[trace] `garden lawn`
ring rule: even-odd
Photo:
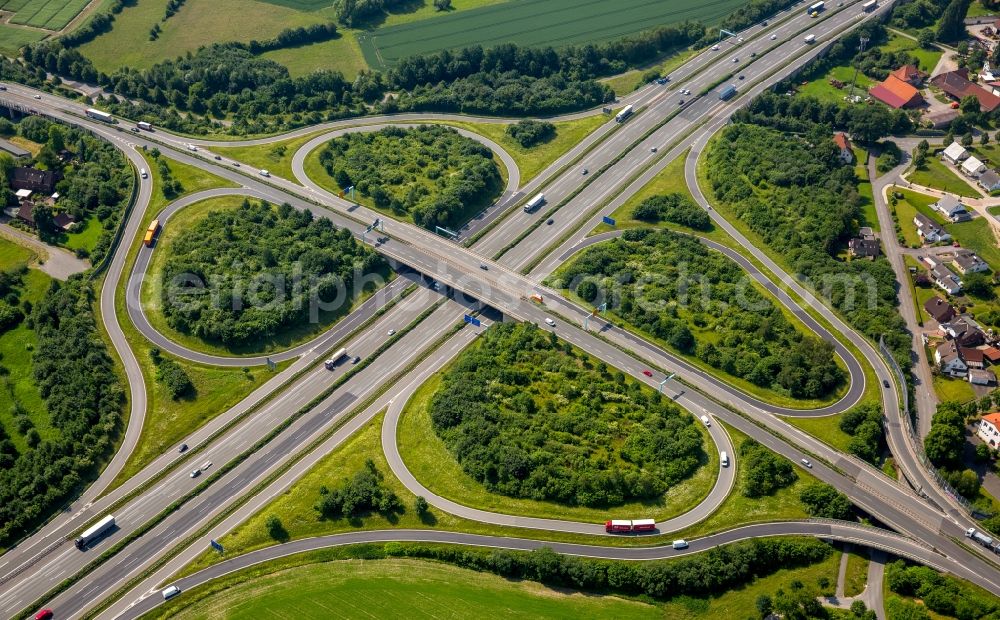
[[[0,268],[7,269],[16,265],[22,264],[27,265],[37,259],[37,255],[31,250],[0,235]]]
[[[867,152],[863,149],[854,145],[852,148],[855,159],[855,174],[858,180],[858,192],[863,201],[862,207],[862,220],[859,224],[865,226],[869,226],[876,232],[880,232],[880,226],[874,200],[873,189],[868,172],[868,168],[866,164]]]
[[[95,246],[103,230],[103,226],[99,219],[95,216],[89,218],[83,223],[83,227],[79,229],[75,232],[64,235],[64,241],[60,244],[71,250],[84,250],[89,253]]]
[[[972,187],[966,181],[940,161],[937,156],[928,156],[924,166],[913,170],[907,177],[909,181],[915,184],[936,189],[965,197],[980,198],[981,194]]]
[[[950,224],[945,227],[962,247],[973,251],[988,263],[993,272],[1000,272],[1000,243],[997,239],[991,224],[982,217],[978,217],[970,221]]]
[[[54,438],[58,433],[51,423],[46,405],[37,387],[32,360],[37,341],[34,330],[27,328],[27,320],[23,320],[15,327],[0,334],[0,364],[10,372],[0,377],[0,424],[6,431],[19,453],[29,450],[24,435],[19,432],[14,422],[15,407],[19,405],[33,423],[42,440]],[[27,270],[20,288],[20,299],[36,305],[42,300],[52,281],[49,276],[34,268]],[[0,265],[5,269],[27,262],[33,255],[19,246],[0,237]]]
[[[814,97],[824,102],[837,103],[843,103],[850,92],[850,85],[855,76],[855,71],[853,67],[845,65],[840,65],[831,68],[828,72],[805,84],[797,87],[800,94]],[[858,71],[855,93],[863,96],[875,83],[873,79]],[[839,89],[829,82],[832,78],[846,84],[843,88]]]
[[[940,401],[952,401],[962,403],[970,402],[976,398],[972,385],[966,379],[952,378],[946,377],[939,375],[934,375],[933,380],[933,387]]]
[[[916,227],[913,221],[918,212],[917,208],[905,198],[903,199],[897,199],[897,204],[892,207],[890,198],[890,206],[896,216],[904,242],[909,248],[918,248],[922,246],[922,240],[917,232]]]
[[[884,51],[891,52],[903,50],[915,57],[919,60],[919,68],[923,71],[929,74],[936,66],[944,52],[937,48],[927,49],[923,48],[913,39],[890,32],[888,42],[879,47]]]

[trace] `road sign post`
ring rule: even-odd
[[[607,216],[603,216],[602,218],[602,222],[613,227],[616,226],[616,221],[614,218]]]
[[[212,548],[220,553],[224,553],[224,549],[222,545],[215,540],[213,538],[210,542]]]
[[[662,380],[659,384],[658,390],[661,394],[663,392],[663,388],[664,384],[676,375],[676,373],[671,373]]]
[[[464,314],[464,321],[476,327],[481,326],[481,322],[479,319],[468,314]]]
[[[435,229],[436,234],[443,236],[449,237],[453,240],[458,237],[458,233],[448,229],[440,226],[436,226]]]
[[[269,370],[273,372],[276,368],[276,363],[269,357],[266,358],[266,363]]]

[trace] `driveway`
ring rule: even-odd
[[[70,276],[87,270],[90,266],[88,262],[80,259],[65,249],[48,245],[36,238],[3,222],[0,226],[0,235],[19,245],[26,247],[38,255],[37,266],[40,270],[54,278],[61,280],[67,280]]]

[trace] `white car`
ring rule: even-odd
[[[733,63],[737,63],[739,62],[739,58],[737,57],[733,57],[732,60]]]
[[[270,177],[270,172],[266,169],[262,169],[259,171],[259,175],[263,177]]]
[[[194,152],[198,151],[198,147],[192,144],[188,144],[187,146],[188,150]]]
[[[808,459],[803,458],[802,457],[801,462],[806,468],[812,468],[812,464],[811,463]]]
[[[546,317],[545,320],[546,323],[550,326],[554,327],[555,325],[555,321],[552,319],[548,317]]]
[[[703,415],[699,417],[701,418],[700,419],[706,427],[710,427],[711,425],[710,419],[709,419],[707,415]]]
[[[719,45],[715,44],[717,45],[713,45],[711,49],[714,51],[718,51],[719,49]]]
[[[776,34],[772,34],[770,37],[771,40],[775,40],[777,39],[777,35]]]
[[[41,100],[41,95],[37,94],[35,94],[34,97],[34,99],[39,100]]]
[[[388,336],[393,336],[396,332],[396,330],[394,329],[389,329],[387,333],[388,333]]]

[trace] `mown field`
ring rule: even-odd
[[[713,24],[746,2],[742,0],[673,0],[669,2],[651,2],[647,0],[620,0],[613,2],[598,0],[518,0],[513,2],[457,13],[439,18],[380,28],[369,34],[362,34],[357,37],[365,60],[372,68],[385,69],[405,57],[478,44],[487,47],[509,42],[518,44],[539,46],[548,45],[559,46],[608,40],[637,32],[654,26],[693,20]]]
[[[0,0],[0,10],[9,11],[15,14],[9,21],[14,24],[19,24],[51,30],[59,30],[63,28],[86,7],[90,0]]]

